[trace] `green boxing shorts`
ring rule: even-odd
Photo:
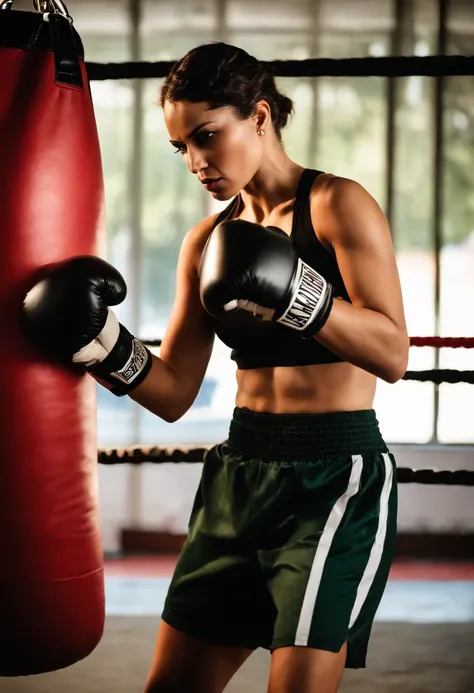
[[[374,410],[295,415],[258,413],[236,408],[227,440],[207,452],[189,524],[189,531],[168,592],[162,619],[175,629],[213,644],[241,646],[246,648],[300,646],[336,652],[348,641],[346,668],[364,668],[372,624],[386,584],[394,553],[397,509],[396,462],[383,441]]]

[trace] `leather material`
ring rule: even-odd
[[[304,336],[313,337],[325,323],[332,307],[333,288],[312,268],[299,258],[287,236],[273,227],[267,227],[241,220],[229,220],[221,223],[212,232],[203,251],[200,266],[200,279],[201,301],[208,312],[216,317],[225,314],[230,308],[247,310],[262,319],[280,323]]]
[[[0,12],[0,46],[7,48],[16,48],[31,51],[55,51],[55,45],[52,33],[48,22],[44,21],[42,14],[34,12],[27,12],[10,9],[5,9]],[[84,49],[82,41],[76,30],[72,27],[72,31],[74,38],[74,42],[77,54],[80,59],[84,60]]]
[[[83,88],[84,84],[81,73],[80,64],[80,57],[75,40],[75,33],[68,19],[61,15],[57,14],[50,14],[49,19],[54,50],[56,71],[55,78],[57,83]]]
[[[47,268],[33,288],[28,293],[23,304],[23,322],[26,332],[33,343],[51,357],[58,358],[70,363],[74,354],[98,337],[105,325],[108,314],[108,306],[118,305],[125,300],[127,293],[126,283],[119,271],[101,258],[90,256],[78,256]]]
[[[127,293],[126,283],[116,268],[100,258],[91,256],[78,256],[47,268],[26,296],[22,308],[22,324],[30,340],[49,357],[62,360],[66,363],[87,363],[79,353],[100,337],[105,327],[109,314],[109,306],[117,305],[125,300]],[[114,316],[117,333],[113,332],[113,339],[106,339],[100,344],[105,359],[93,365],[88,364],[88,371],[118,396],[125,396],[143,381],[152,366],[151,353],[122,325],[118,325]],[[104,342],[110,344],[104,349]]]
[[[23,298],[45,266],[79,255],[99,255],[103,249],[103,179],[98,134],[89,90],[57,85],[55,56],[51,49],[49,28],[27,13],[0,11],[0,235],[3,268],[0,277],[0,357],[2,364],[2,410],[0,440],[0,554],[3,558],[0,574],[0,676],[22,676],[65,668],[90,655],[102,637],[105,613],[103,562],[98,507],[97,452],[95,383],[88,375],[43,360],[24,335],[19,322]],[[81,61],[81,79],[87,85],[85,66]],[[22,35],[26,45],[17,43]]]
[[[50,52],[54,55],[55,63],[55,80],[59,83],[82,88],[87,82],[82,73],[80,63],[84,61],[84,47],[78,34],[67,18],[57,14],[50,14],[47,22],[41,13],[17,11],[12,9],[5,9],[0,11],[0,47],[32,52]]]
[[[270,367],[289,367],[341,362],[341,358],[325,347],[315,339],[302,339],[301,335],[277,323],[259,321],[246,311],[232,311],[213,320],[215,333],[223,343],[231,349],[231,357],[241,370]],[[301,259],[320,273],[329,282],[334,286],[335,295],[349,302],[350,300],[334,256],[329,253],[316,237],[311,220],[309,196],[312,185],[321,172],[310,169],[305,169],[300,180],[294,205],[293,220],[290,241]],[[216,218],[214,228],[224,220],[238,217],[241,202],[238,195]],[[273,229],[287,237],[282,230]]]
[[[88,368],[88,372],[92,374],[97,380],[111,391],[115,396],[125,396],[131,392],[143,382],[150,371],[152,366],[152,353],[124,327],[121,323],[119,337],[114,347],[107,357],[99,364]]]
[[[200,286],[202,303],[211,315],[217,316],[225,314],[224,305],[236,299],[246,299],[262,306],[274,308],[281,314],[284,310],[294,289],[293,285],[297,258],[286,236],[274,230],[241,220],[234,220],[221,223],[213,230],[202,253],[200,269]]]

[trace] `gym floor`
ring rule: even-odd
[[[368,657],[367,670],[346,670],[339,693],[474,693],[474,563],[438,564],[412,562],[395,564],[382,602],[377,615]],[[103,640],[92,655],[82,662],[62,671],[30,678],[0,679],[0,693],[142,693],[152,655],[161,610],[176,559],[175,555],[155,557],[134,557],[118,560],[108,560],[106,564],[107,621]],[[265,693],[271,656],[265,651],[259,649],[244,665],[227,688],[226,693]]]

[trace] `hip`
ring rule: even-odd
[[[236,408],[230,427],[228,439],[206,453],[200,486],[197,493],[191,519],[191,534],[217,538],[225,544],[253,547],[258,549],[282,546],[301,530],[302,536],[318,535],[330,517],[336,518],[347,508],[351,519],[346,528],[351,533],[350,526],[358,528],[363,536],[365,523],[372,521],[379,511],[381,500],[391,498],[391,507],[396,506],[396,463],[382,438],[374,410],[315,415],[283,415],[261,414]]]

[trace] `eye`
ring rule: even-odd
[[[217,134],[213,131],[207,131],[205,132],[200,132],[195,135],[193,139],[199,146],[203,147]],[[183,144],[175,144],[175,149],[174,153],[178,153],[183,154],[186,152],[186,146]]]
[[[199,144],[204,145],[214,137],[216,133],[213,131],[210,131],[206,132],[202,132],[198,133],[195,137],[196,140]]]

